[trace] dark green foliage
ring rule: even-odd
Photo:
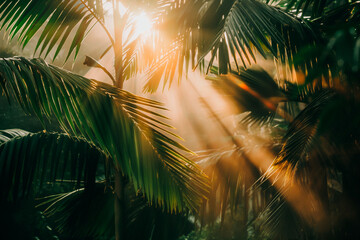
[[[0,129],[8,129],[17,128],[25,130],[31,132],[38,132],[46,129],[49,131],[62,132],[58,123],[56,119],[52,116],[49,120],[45,119],[44,121],[45,127],[36,116],[27,114],[24,111],[12,96],[10,102],[5,95],[0,96],[0,123],[1,121]]]
[[[105,179],[106,190],[117,185],[118,181],[112,181],[114,171],[124,179],[130,179],[131,194],[138,193],[142,198],[143,204],[152,204],[170,212],[196,210],[207,193],[207,179],[197,166],[184,155],[192,153],[178,142],[180,138],[170,131],[172,127],[166,123],[167,119],[160,112],[166,109],[158,102],[136,96],[120,89],[100,82],[82,77],[46,63],[40,59],[29,59],[16,57],[0,59],[0,79],[1,93],[11,102],[17,102],[26,113],[34,115],[41,121],[43,127],[47,129],[48,121],[53,116],[66,134],[56,134],[42,133],[17,136],[15,131],[3,132],[5,142],[0,145],[0,151],[2,167],[0,175],[4,189],[1,200],[7,202],[22,201],[23,198],[45,193],[40,191],[48,188],[47,183],[54,183],[54,192],[67,192],[69,186],[60,189],[56,188],[58,180],[73,183],[74,192],[57,195],[50,199],[54,201],[50,208],[54,213],[63,206],[61,215],[56,217],[54,224],[65,237],[93,238],[103,235],[112,236],[108,231],[109,221],[104,221],[93,230],[72,228],[79,210],[85,222],[91,223],[95,215],[109,213],[109,208],[102,208],[87,215],[82,207],[95,208],[94,202],[102,201],[101,189],[96,189],[96,180]],[[82,41],[93,24],[100,23],[115,50],[116,84],[119,77],[125,80],[137,72],[137,41],[122,40],[121,32],[129,14],[117,18],[116,9],[114,15],[116,32],[114,40],[104,23],[103,1],[12,1],[0,2],[0,20],[12,38],[17,37],[24,48],[39,31],[39,37],[35,51],[44,56],[54,52],[54,59],[59,54],[67,40],[72,38],[66,61],[74,51],[76,58]],[[160,222],[155,222],[154,228],[145,230],[144,236],[139,235],[138,239],[160,236],[164,239],[175,237],[185,230],[180,227],[179,231],[168,232],[158,228]],[[105,167],[97,167],[98,151],[105,164]],[[164,217],[177,223],[178,219],[159,214],[160,218]],[[61,205],[63,200],[71,205]],[[135,221],[139,221],[138,216],[133,216]],[[126,227],[119,230],[124,234]],[[138,229],[134,229],[135,234],[139,233]],[[91,192],[96,195],[91,199]],[[120,214],[115,210],[115,217]],[[107,193],[107,197],[115,195]],[[128,216],[134,215],[131,211]],[[52,209],[57,204],[57,209]],[[182,219],[186,222],[186,216]]]
[[[25,239],[38,239],[55,240],[59,239],[56,231],[50,227],[51,224],[39,210],[40,209],[35,209],[33,200],[24,200],[24,199],[16,203],[2,203],[0,207],[1,215],[0,220],[1,238],[6,239],[12,240]]]
[[[110,189],[105,188],[104,184],[98,183],[93,190],[87,192],[82,189],[55,195],[40,199],[41,205],[37,207],[46,211],[44,213],[59,233],[59,238],[70,239],[85,239],[90,237],[93,239],[111,239],[114,234],[114,226],[113,221],[114,217],[113,198],[113,194]],[[127,185],[126,192],[126,216],[127,239],[176,239],[181,234],[188,233],[193,227],[185,214],[171,214],[164,212],[160,209],[149,205],[140,194],[135,196],[132,185]]]
[[[21,236],[14,229],[18,224],[24,224],[27,218],[38,216],[31,221],[31,225],[21,233],[22,237],[41,236],[51,237],[56,232],[50,232],[51,228],[42,226],[43,219],[42,213],[34,210],[31,201],[31,196],[47,195],[53,193],[57,194],[38,199],[38,208],[43,210],[49,224],[54,227],[58,236],[62,239],[111,239],[114,233],[113,224],[113,194],[111,190],[111,177],[107,169],[105,172],[106,155],[98,149],[82,139],[72,138],[65,134],[43,133],[31,134],[25,131],[17,129],[1,131],[0,158],[0,166],[2,170],[0,175],[2,194],[1,198],[2,206],[9,206],[8,211],[4,211],[4,217],[16,218],[18,216],[25,219],[19,219],[6,223],[9,228],[6,232],[12,238]],[[128,184],[126,192],[128,233],[131,239],[146,239],[152,236],[156,239],[176,239],[179,235],[191,231],[192,225],[184,214],[171,215],[149,205],[142,193],[135,194],[132,184]],[[13,210],[14,208],[24,209],[22,213]],[[76,188],[70,192],[56,193],[70,190]],[[21,207],[26,202],[30,203]],[[9,183],[9,179],[14,183]],[[100,183],[94,183],[100,180]]]
[[[297,10],[296,11],[298,14],[299,12],[304,16],[310,16],[314,18],[324,15],[326,11],[335,8],[339,6],[343,6],[349,3],[350,2],[356,2],[356,0],[303,0],[281,0],[280,4],[284,4],[287,8],[289,10],[293,8]]]
[[[277,1],[243,0],[215,1],[196,0],[192,1],[156,1],[163,12],[158,25],[173,41],[169,47],[157,35],[159,56],[155,53],[145,62],[152,64],[145,90],[156,91],[162,78],[170,84],[191,67],[218,75],[211,77],[216,86],[237,103],[240,113],[247,112],[238,130],[231,138],[235,147],[227,150],[222,149],[200,157],[212,182],[209,199],[202,203],[200,222],[214,224],[216,228],[206,227],[204,232],[190,234],[184,239],[249,238],[290,239],[358,239],[360,190],[359,165],[360,147],[359,71],[360,67],[359,6],[358,1],[326,0],[281,0]],[[96,145],[111,159],[109,163],[121,170],[135,187],[136,191],[127,185],[127,237],[133,239],[170,239],[186,229],[186,214],[180,217],[182,224],[169,231],[163,230],[162,223],[177,222],[177,217],[164,215],[148,205],[163,206],[168,210],[197,210],[207,193],[206,178],[196,166],[183,155],[188,150],[178,143],[159,111],[163,110],[161,104],[65,71],[37,59],[12,58],[0,60],[0,81],[2,92],[9,97],[13,96],[27,112],[35,114],[46,126],[46,119],[54,115],[64,130],[72,135],[87,139],[84,143]],[[30,1],[29,5],[19,1],[4,1],[0,6],[0,16],[13,38],[17,33],[24,46],[42,26],[43,30],[37,48],[46,55],[53,49],[58,53],[72,30],[75,34],[67,58],[73,51],[78,52],[81,42],[92,22],[103,20],[101,1],[68,1],[59,2]],[[75,191],[62,193],[48,198],[50,206],[46,212],[53,221],[60,233],[67,237],[111,236],[112,209],[111,196],[112,174],[106,175],[105,190],[102,182],[78,181],[83,177],[81,169],[74,168],[75,188],[86,187]],[[51,140],[46,134],[20,136],[14,132],[3,132],[1,158],[13,171],[3,171],[4,194],[14,199],[23,191],[29,193],[28,178],[17,180],[16,176],[29,176],[28,169],[19,163],[28,156],[21,149],[27,149],[30,136]],[[268,177],[284,169],[290,183],[300,183],[307,193],[316,195],[316,202],[310,202],[308,206],[321,206],[327,218],[318,226],[301,218],[302,214],[287,202],[286,188],[273,188]],[[264,140],[248,133],[259,124],[262,128],[276,128],[267,139],[271,142],[258,148],[275,154],[269,171],[258,181],[261,173],[249,160],[246,149],[235,138]],[[256,61],[257,54],[265,58],[274,57],[278,65],[293,75],[305,75],[305,81],[297,81],[288,76],[274,78],[263,69],[245,68]],[[139,42],[124,43],[120,57],[124,62],[120,75],[125,79],[130,78],[137,63]],[[49,141],[42,144],[54,152],[56,148]],[[67,20],[73,17],[79,25]],[[46,156],[44,150],[39,150],[41,156]],[[151,203],[145,203],[142,193]],[[37,8],[45,10],[36,15]],[[62,148],[73,150],[69,144]],[[93,182],[93,189],[86,184]],[[81,161],[80,153],[75,160]],[[59,22],[60,15],[66,17]]]
[[[40,133],[32,134],[19,130],[1,131],[2,141],[0,148],[0,162],[1,170],[0,179],[2,192],[1,193],[1,200],[7,202],[16,202],[18,198],[25,198],[34,193],[38,193],[44,184],[48,182],[52,182],[65,180],[73,182],[75,188],[79,188],[80,186],[91,189],[94,186],[99,162],[105,165],[106,155],[98,149],[81,139],[76,139],[64,134]]]
[[[0,60],[0,83],[6,95],[14,95],[25,111],[33,112],[42,120],[54,114],[64,130],[78,136],[82,136],[102,149],[106,154],[110,154],[115,164],[120,164],[123,172],[130,177],[134,184],[136,189],[140,188],[146,194],[148,199],[161,205],[165,204],[168,209],[183,209],[188,207],[195,210],[200,200],[204,196],[206,187],[206,179],[192,162],[178,152],[175,148],[187,151],[183,146],[173,140],[169,136],[177,137],[166,130],[169,126],[159,120],[165,118],[148,108],[163,109],[161,105],[157,102],[139,97],[106,84],[85,78],[47,64],[39,59],[12,58]],[[152,169],[157,169],[156,173]]]
[[[17,35],[24,48],[29,41],[41,28],[42,32],[37,45],[34,51],[40,50],[40,54],[48,55],[53,48],[58,44],[53,58],[55,59],[62,48],[65,42],[69,37],[70,33],[75,32],[66,60],[75,49],[75,59],[80,48],[83,39],[91,26],[94,15],[91,14],[90,10],[96,13],[102,19],[104,15],[102,5],[102,1],[88,0],[84,1],[72,0],[68,1],[54,0],[53,1],[41,0],[22,1],[14,0],[4,0],[0,5],[0,21],[2,21],[1,29],[5,27],[9,31],[12,39]],[[46,53],[44,52],[47,47]]]

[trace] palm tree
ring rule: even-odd
[[[81,238],[89,237],[110,239],[114,233],[114,210],[111,204],[113,200],[113,191],[103,189],[112,188],[108,172],[112,170],[107,164],[105,152],[83,139],[71,137],[65,134],[42,132],[34,134],[22,130],[14,129],[0,131],[1,150],[2,162],[1,168],[5,173],[1,175],[2,197],[2,206],[12,206],[9,202],[15,202],[15,206],[22,206],[16,203],[20,197],[21,202],[26,202],[23,198],[34,193],[43,197],[37,207],[45,209],[44,213],[50,223],[57,231],[61,238]],[[125,190],[125,195],[127,204],[126,210],[128,238],[142,239],[151,237],[161,239],[173,238],[185,231],[191,226],[184,216],[179,214],[175,215],[167,214],[156,208],[149,207],[145,199],[136,196],[132,186],[128,184]],[[2,222],[3,226],[9,226],[9,230],[4,234],[10,238],[27,238],[32,236],[26,235],[26,229],[18,233],[10,231],[13,227],[10,223]],[[173,226],[165,226],[170,222],[174,222]],[[49,182],[53,184],[49,190]]]
[[[359,5],[356,1],[300,0],[235,0],[223,1],[219,0],[169,1],[155,1],[159,10],[157,26],[167,38],[157,37],[157,50],[150,56],[155,59],[150,65],[148,82],[144,90],[155,91],[163,78],[164,85],[172,83],[174,79],[188,71],[189,67],[199,67],[204,73],[218,75],[224,89],[234,97],[250,114],[244,119],[243,124],[272,124],[279,120],[286,130],[282,140],[274,142],[281,144],[280,149],[275,149],[276,158],[264,179],[269,179],[278,171],[285,171],[294,181],[304,184],[309,192],[317,192],[326,212],[333,216],[339,213],[339,209],[330,207],[342,203],[357,203],[359,194],[356,189],[358,181],[356,159],[358,155],[358,133],[354,130],[358,124],[357,111],[358,43]],[[85,107],[77,105],[71,108],[77,100],[92,94],[93,89],[110,95],[109,101],[124,108],[132,120],[149,134],[158,137],[168,137],[149,127],[149,121],[157,121],[156,117],[146,118],[155,113],[126,100],[129,96],[143,106],[160,107],[157,103],[142,99],[100,83],[86,80],[45,64],[39,60],[9,59],[4,61],[2,74],[7,74],[7,79],[14,79],[12,87],[17,92],[18,101],[29,109],[54,93],[43,88],[27,89],[32,100],[30,107],[24,100],[27,92],[21,91],[24,84],[21,77],[25,76],[34,81],[54,75],[59,80],[53,85],[58,86],[66,78],[71,87],[61,87],[62,92],[72,99],[60,98],[66,105],[64,117],[57,101],[47,101],[39,112],[52,113],[47,109],[52,109],[64,128],[73,133],[79,133],[99,147],[121,164],[120,169],[131,178],[136,186],[144,181],[135,181],[139,175],[123,160],[132,155],[126,152],[117,152],[112,144],[123,142],[121,138],[107,138],[110,134],[98,126],[101,121],[94,117],[85,120],[92,123],[89,127],[82,125],[79,119],[94,111],[90,106],[110,116],[116,115],[120,119],[111,108],[105,111],[94,100]],[[28,4],[15,1],[5,1],[0,7],[1,20],[10,24],[8,28],[13,37],[17,34],[25,46],[41,25],[45,25],[37,46],[49,54],[58,41],[60,46],[54,51],[56,57],[72,30],[76,31],[67,58],[73,51],[77,52],[91,20],[101,24],[115,52],[115,71],[114,84],[121,88],[126,77],[127,69],[131,72],[135,51],[132,44],[126,45],[121,35],[127,15],[120,15],[118,1],[113,1],[115,33],[114,37],[104,24],[102,1],[55,1],[46,5],[41,1],[32,1]],[[263,203],[267,207],[258,218],[275,227],[280,225],[281,215],[296,207],[287,205],[285,191],[278,189]],[[358,221],[350,215],[344,214],[336,220],[342,228],[335,236],[319,222],[320,226],[313,227],[322,238],[338,237],[349,238],[357,236]],[[284,69],[275,80],[262,71],[247,70],[248,65],[255,64],[260,55],[265,58],[274,58],[279,69]],[[227,202],[236,204],[237,192],[244,191],[231,184],[235,182],[225,177],[222,193],[222,212],[226,211]],[[241,159],[247,158],[241,143],[235,140],[233,154],[242,153]],[[161,147],[164,141],[153,141],[152,145],[165,150],[172,153],[171,158],[178,155],[167,147]],[[78,93],[73,79],[83,82],[82,89],[86,93]],[[121,178],[118,173],[116,190],[121,197]],[[303,238],[308,237],[304,230],[309,223],[301,219]],[[69,16],[76,16],[80,23],[77,29]],[[87,64],[99,67],[95,61],[88,59]],[[124,130],[114,123],[110,129]],[[256,198],[245,195],[245,203]],[[245,185],[245,193],[252,184],[248,181]],[[356,204],[351,204],[352,210],[357,213]],[[155,192],[145,190],[146,194],[152,196]],[[228,195],[232,193],[233,201],[228,201]],[[259,168],[248,161],[250,168]],[[165,139],[169,142],[178,146],[170,138]],[[39,101],[35,98],[37,92],[41,97]],[[42,8],[42,14],[33,14]],[[332,149],[324,152],[325,146]],[[254,96],[245,89],[251,89]],[[80,110],[85,114],[76,114]],[[338,113],[333,118],[332,112]],[[345,50],[340,46],[348,46]],[[91,86],[91,91],[85,88]]]
[[[180,138],[168,130],[170,126],[162,121],[166,118],[156,111],[165,109],[161,103],[134,95],[122,89],[124,81],[139,70],[135,68],[138,59],[136,46],[139,42],[139,36],[129,35],[127,41],[123,35],[126,24],[131,17],[131,12],[121,15],[120,9],[123,5],[118,1],[112,1],[112,15],[114,22],[114,30],[112,34],[105,22],[103,1],[80,1],[76,0],[60,1],[14,1],[10,0],[0,3],[0,20],[9,32],[11,37],[17,36],[20,43],[25,47],[38,31],[42,30],[35,51],[40,49],[40,53],[46,56],[54,49],[54,59],[58,56],[68,38],[73,35],[66,59],[66,62],[74,50],[76,58],[82,41],[94,24],[99,24],[108,38],[114,51],[115,77],[106,70],[113,80],[115,87],[77,75],[47,63],[40,59],[28,59],[20,57],[4,58],[0,60],[0,79],[2,92],[10,99],[14,98],[26,112],[34,114],[43,122],[51,116],[55,116],[63,130],[73,138],[81,138],[88,144],[96,146],[106,159],[106,174],[107,184],[111,183],[109,178],[114,178],[115,233],[116,239],[125,239],[125,182],[128,177],[136,190],[145,195],[147,200],[157,206],[161,206],[168,211],[196,210],[207,191],[206,177],[193,162],[187,159],[184,155],[188,150],[176,141]],[[8,172],[2,171],[1,177],[7,184],[9,191],[5,192],[4,200],[13,201],[19,193],[13,190],[19,182],[6,180],[10,176],[20,176],[28,181],[21,185],[23,194],[29,193],[30,181],[40,175],[32,175],[39,165],[35,163],[31,165],[25,159]],[[5,167],[11,159],[18,158],[18,154],[28,149],[36,152],[39,147],[33,137],[18,140],[35,143],[29,145],[20,143],[15,149],[6,143],[2,144],[1,158]],[[79,168],[78,181],[85,173],[84,185],[85,189],[94,184],[95,168],[88,165],[82,174]],[[98,63],[91,58],[87,58],[86,64],[99,67]],[[40,154],[38,161],[44,161],[45,154]],[[29,172],[20,171],[25,165],[29,168]],[[22,155],[23,160],[32,155]],[[58,141],[56,137],[50,141]]]

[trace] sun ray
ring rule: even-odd
[[[145,35],[149,34],[152,28],[152,22],[151,20],[145,12],[141,12],[141,13],[135,16],[135,25],[136,35]]]

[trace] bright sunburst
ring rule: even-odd
[[[140,14],[135,17],[135,26],[136,34],[139,35],[145,35],[149,33],[150,33],[152,27],[152,23],[150,18],[147,16],[145,12],[141,12]]]

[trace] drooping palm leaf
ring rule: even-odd
[[[245,180],[245,176],[248,168],[244,169],[245,163],[242,154],[242,150],[235,148],[228,150],[218,149],[212,152],[207,152],[197,153],[200,155],[197,159],[198,164],[202,167],[212,181],[211,189],[208,200],[204,201],[200,216],[202,224],[213,223],[221,216],[221,222],[223,222],[227,211],[229,208],[233,214],[238,210],[240,205],[244,203],[243,198]]]
[[[332,34],[336,31],[342,28],[347,28],[351,27],[358,28],[360,20],[360,2],[354,1],[353,3],[345,4],[338,7],[332,9],[322,16],[311,21],[318,25],[320,30],[321,31],[328,35]]]
[[[263,124],[273,119],[276,113],[279,102],[287,99],[283,91],[269,74],[261,68],[250,68],[246,70],[242,68],[240,74],[233,72],[231,74],[213,77],[208,77],[217,89],[235,102],[239,112],[245,112],[249,111],[249,115],[243,119],[242,123],[252,123],[256,122]]]
[[[13,39],[17,35],[24,48],[37,32],[42,31],[37,43],[35,51],[40,50],[40,55],[47,56],[52,49],[56,49],[53,58],[55,59],[63,47],[65,42],[69,39],[72,34],[75,33],[72,40],[67,56],[67,60],[74,50],[76,58],[82,42],[87,32],[95,22],[94,19],[103,21],[104,12],[101,0],[54,0],[50,1],[44,0],[32,0],[28,1],[16,0],[4,0],[0,5],[0,16],[1,28],[6,27]]]
[[[293,208],[285,200],[280,194],[276,194],[266,208],[258,217],[256,221],[260,224],[260,230],[263,237],[273,239],[288,239],[294,236],[300,236],[301,233],[306,225],[302,222],[300,218]]]
[[[0,144],[4,144],[3,143],[8,141],[15,137],[21,137],[26,135],[30,133],[29,132],[19,129],[9,129],[5,130],[0,130]]]
[[[128,18],[124,18],[125,24],[124,32],[128,33],[123,40],[122,54],[123,68],[121,69],[124,81],[128,80],[137,74],[145,70],[151,62],[152,56],[147,53],[145,44],[150,40],[146,37],[142,36],[138,31],[136,23],[136,18],[137,18],[136,14],[128,12],[127,17]]]
[[[301,12],[302,16],[310,16],[314,18],[322,15],[327,11],[325,10],[330,10],[339,6],[348,4],[350,2],[354,2],[357,0],[350,0],[352,1],[344,0],[282,0],[280,4],[282,4],[287,7],[288,10],[294,8],[297,12],[297,13]]]
[[[307,154],[313,149],[318,137],[318,132],[319,120],[322,115],[326,105],[328,105],[334,96],[333,92],[329,90],[324,90],[315,94],[314,98],[300,113],[292,122],[284,138],[284,143],[282,148],[276,159],[274,161],[273,166],[279,166],[286,170],[293,171],[303,170],[306,164]]]
[[[42,210],[49,221],[54,223],[54,227],[59,234],[65,238],[75,238],[82,239],[91,237],[97,239],[100,237],[112,238],[114,234],[114,227],[113,222],[114,216],[113,199],[113,195],[111,191],[104,191],[105,185],[101,183],[97,183],[92,191],[85,192],[83,188],[68,192],[53,195],[38,199],[39,203],[37,208]]]
[[[341,6],[333,9],[325,15],[315,19],[312,22],[313,26],[324,36],[323,40],[314,45],[299,50],[298,55],[293,58],[296,65],[303,63],[307,66],[301,71],[306,74],[306,83],[312,82],[314,87],[320,87],[339,86],[339,79],[346,79],[350,84],[352,78],[357,78],[359,66],[359,48],[357,47],[359,43],[359,33],[358,28],[360,21],[360,3],[356,2]],[[312,59],[317,59],[315,64],[308,63],[314,63]],[[304,85],[307,89],[310,85]]]
[[[313,43],[317,39],[308,22],[297,18],[283,10],[256,0],[239,0],[223,1],[217,0],[213,1],[197,0],[182,4],[177,7],[163,3],[172,10],[167,10],[163,26],[160,23],[160,29],[172,35],[175,40],[175,45],[169,49],[163,49],[171,55],[170,61],[163,61],[165,57],[169,60],[169,56],[165,55],[154,63],[154,72],[161,71],[161,75],[170,76],[175,70],[180,73],[191,63],[193,68],[204,62],[206,56],[210,54],[207,73],[212,65],[217,65],[219,74],[227,73],[233,70],[240,71],[239,66],[252,64],[256,59],[256,50],[265,58],[270,54],[283,61],[287,61],[293,64],[293,57],[299,49]],[[159,77],[153,77],[144,89],[150,90],[152,86],[160,85],[154,82],[159,81]],[[175,24],[178,28],[172,28]]]
[[[233,215],[239,212],[245,220],[245,224],[253,219],[247,214],[252,214],[253,217],[257,215],[264,209],[265,209],[269,199],[269,192],[263,191],[271,186],[269,182],[263,182],[261,188],[255,188],[253,187],[257,180],[261,176],[261,172],[251,161],[248,154],[255,149],[268,149],[277,153],[278,149],[278,144],[258,143],[253,147],[254,142],[249,140],[250,145],[245,143],[243,148],[236,147],[229,149],[217,149],[213,151],[205,151],[199,152],[196,161],[204,170],[211,180],[212,184],[208,200],[204,201],[200,215],[201,223],[212,223],[216,221],[220,218],[223,224],[228,211]],[[244,138],[252,138],[255,136],[256,135],[238,135],[235,137]]]
[[[93,191],[87,192],[82,189],[55,195],[40,199],[39,209],[43,209],[45,214],[49,220],[55,223],[55,229],[60,233],[60,237],[69,237],[81,239],[88,238],[93,238],[97,239],[106,237],[111,238],[114,234],[114,228],[113,221],[114,217],[113,198],[111,191],[104,191],[104,183],[97,183]],[[172,214],[164,212],[160,209],[150,205],[143,197],[135,194],[131,186],[127,185],[125,196],[126,200],[126,219],[127,239],[165,239],[177,239],[179,235],[187,233],[192,227],[188,219],[182,214]]]
[[[26,111],[33,112],[41,119],[54,115],[64,130],[78,136],[83,136],[109,154],[121,171],[131,179],[136,189],[140,189],[150,201],[173,210],[187,208],[196,209],[206,193],[207,185],[207,180],[194,163],[186,158],[180,151],[189,151],[173,139],[177,136],[168,131],[169,126],[161,121],[166,118],[152,110],[164,108],[157,102],[136,96],[109,85],[82,77],[48,64],[39,59],[11,58],[0,60],[0,83],[3,92],[15,95],[17,100]]]
[[[29,133],[24,130],[11,130],[1,131],[1,139],[5,140],[0,145],[0,171],[1,199],[4,201],[15,201],[19,198],[28,196],[34,193],[38,193],[42,185],[48,182],[52,183],[56,180],[67,180],[72,181],[77,188],[84,187],[88,190],[94,187],[96,175],[98,171],[99,163],[105,164],[106,155],[100,150],[83,139],[75,138],[65,134],[40,132],[35,134]]]

